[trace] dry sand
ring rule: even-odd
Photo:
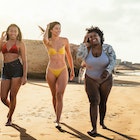
[[[51,100],[52,100],[50,91],[47,83],[43,80],[28,80],[27,84],[21,87],[17,97],[17,106],[13,116],[13,126],[5,126],[5,122],[8,121],[6,117],[8,110],[1,102],[0,105],[0,140],[140,140],[140,76],[123,76],[119,75],[114,77],[115,81],[108,100],[108,105],[106,118],[104,123],[108,126],[107,130],[101,128],[98,122],[98,130],[99,136],[95,138],[91,137],[86,132],[91,129],[91,125],[89,115],[89,105],[86,93],[85,92],[83,84],[79,84],[72,82],[68,84],[65,92],[64,99],[64,104],[63,111],[61,119],[63,132],[61,132],[55,128],[53,122],[55,119],[54,111],[53,109]]]

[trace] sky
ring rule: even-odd
[[[61,24],[61,36],[68,38],[70,43],[78,45],[82,42],[84,37],[86,33],[85,29],[94,26],[98,26],[104,33],[105,43],[112,45],[116,53],[117,59],[121,59],[123,61],[128,61],[134,63],[140,63],[140,47],[139,43],[140,37],[140,0],[4,0],[0,2],[0,32],[5,31],[10,24],[13,23],[17,24],[20,28],[23,35],[23,39],[42,40],[41,32],[38,27],[38,25],[42,26],[45,30],[47,24],[53,21],[59,21]]]

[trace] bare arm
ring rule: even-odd
[[[22,84],[24,85],[26,83],[27,79],[27,61],[26,50],[25,46],[23,42],[21,42],[20,45],[20,50],[21,56],[23,67],[23,71]]]
[[[6,33],[7,32],[3,31],[0,39],[0,52],[2,47],[2,46],[5,41],[6,43]]]
[[[73,79],[75,75],[74,72],[74,68],[73,61],[71,53],[68,39],[65,39],[66,43],[66,56],[71,70],[70,76],[70,80],[72,80]]]
[[[89,52],[91,47],[89,46],[91,46],[89,42],[89,36],[87,33],[84,38],[83,43],[80,44],[78,49],[77,52],[77,53],[76,57],[81,59],[84,60],[85,60],[85,59],[87,56]]]
[[[90,45],[90,44],[89,40],[90,42],[89,38],[89,34],[86,34],[84,38],[84,41],[83,42],[85,46],[89,49]]]
[[[43,44],[44,42],[45,46],[47,46],[49,42],[48,35],[49,28],[49,24],[48,24],[46,29],[44,33],[43,40]]]

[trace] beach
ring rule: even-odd
[[[21,87],[17,96],[17,105],[13,117],[13,126],[5,126],[7,119],[8,108],[1,103],[0,104],[0,140],[140,140],[140,118],[139,120],[140,112],[140,76],[134,75],[114,75],[114,84],[108,99],[107,106],[107,112],[105,120],[105,123],[108,129],[102,129],[100,126],[98,120],[98,136],[94,138],[88,135],[87,131],[91,130],[91,125],[89,115],[89,103],[84,88],[84,84],[79,84],[76,82],[69,82],[65,91],[64,99],[64,103],[63,110],[61,118],[62,127],[61,131],[55,128],[54,120],[55,120],[54,110],[53,110],[51,93],[48,85],[44,79],[28,79],[27,84]]]

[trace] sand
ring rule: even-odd
[[[17,99],[17,105],[13,117],[13,126],[4,126],[7,120],[6,116],[9,109],[0,102],[0,140],[140,140],[140,76],[131,76],[119,75],[114,77],[114,84],[109,97],[107,105],[107,114],[105,119],[105,123],[109,129],[102,129],[100,126],[98,120],[98,137],[94,138],[89,136],[87,133],[91,128],[91,125],[89,115],[89,103],[84,89],[84,85],[73,82],[69,82],[66,89],[64,97],[64,105],[62,114],[61,118],[62,126],[62,132],[56,129],[53,122],[55,118],[54,112],[52,104],[52,99],[50,91],[47,83],[43,80],[33,80],[29,79],[26,85],[22,86],[18,94]]]

